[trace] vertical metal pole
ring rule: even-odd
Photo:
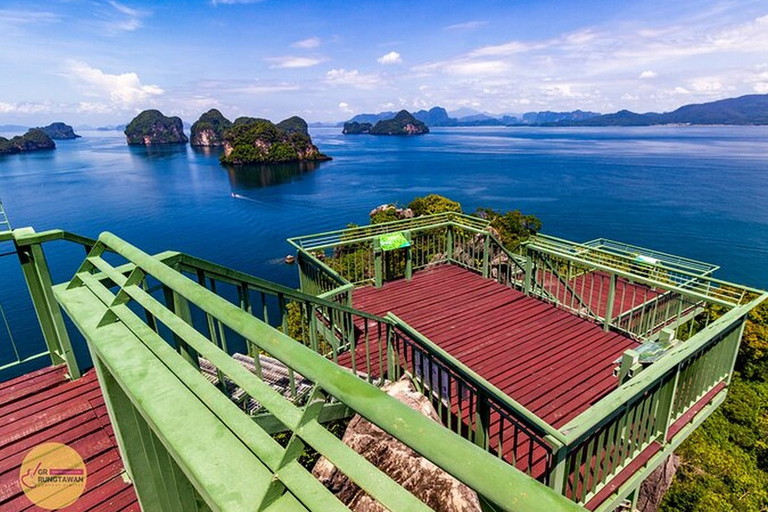
[[[382,286],[383,282],[383,269],[382,260],[383,254],[380,246],[380,242],[378,238],[374,238],[373,242],[374,258],[374,272],[375,286],[378,288]]]
[[[532,259],[530,254],[526,254],[525,272],[524,291],[525,295],[530,295],[533,278],[534,268]]]
[[[484,239],[483,259],[482,274],[484,278],[489,278],[490,250],[490,235],[486,232]]]
[[[21,247],[15,239],[17,253],[33,304],[53,365],[66,363],[70,379],[77,379],[82,375],[73,351],[60,308],[53,295],[51,275],[43,251],[39,244]],[[14,231],[14,236],[34,234],[34,230],[30,228],[23,228]]]
[[[552,467],[549,474],[547,485],[559,493],[564,495],[566,478],[567,457],[568,453],[567,447],[549,435],[545,435],[544,439],[552,448]]]
[[[608,294],[605,314],[604,321],[603,330],[607,332],[610,328],[613,316],[614,304],[616,288],[616,284],[617,280],[616,274],[612,273],[610,275],[609,293]]]
[[[454,241],[453,240],[453,226],[449,225],[447,229],[446,257],[447,261],[450,262],[453,258]]]
[[[478,393],[477,398],[475,422],[474,443],[485,450],[487,450],[489,445],[490,421],[490,409],[488,401],[488,397]]]
[[[412,243],[406,248],[406,252],[405,256],[406,260],[405,265],[405,276],[406,280],[411,280],[413,272],[413,261],[412,263],[413,255],[412,251],[413,247]],[[412,240],[410,232],[406,232],[405,235],[410,244]]]

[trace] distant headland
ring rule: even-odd
[[[55,143],[42,129],[36,128],[31,128],[24,135],[16,136],[10,139],[0,137],[0,155],[17,154],[15,153],[55,149]]]

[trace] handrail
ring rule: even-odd
[[[224,281],[231,280],[231,284],[244,283],[262,290],[267,291],[301,301],[308,301],[319,306],[331,307],[345,313],[350,313],[368,319],[383,322],[387,321],[382,317],[313,295],[256,277],[246,273],[225,267],[184,253],[180,253],[180,258],[177,263],[181,268],[200,269]]]
[[[485,392],[507,409],[519,415],[528,422],[542,434],[551,436],[561,442],[565,442],[566,438],[561,432],[544,421],[475,372],[452,356],[436,344],[415,329],[392,312],[388,312],[386,316],[397,327],[406,333],[435,355],[446,365],[478,388]]]
[[[541,510],[542,506],[565,510],[583,510],[542,484],[534,481],[515,469],[452,433],[443,427],[312,351],[189,279],[168,266],[112,234],[105,231],[99,238],[101,242],[205,312],[224,322],[235,332],[250,340],[306,377],[380,427],[463,482],[500,507],[509,510]]]
[[[768,292],[763,292],[760,296],[748,303],[731,310],[684,342],[673,348],[661,358],[639,374],[623,384],[593,405],[587,410],[560,428],[560,432],[565,435],[565,443],[570,445],[587,436],[598,426],[606,421],[623,406],[628,402],[659,382],[663,375],[672,370],[689,356],[697,352],[711,342],[716,334],[725,330],[741,317],[745,317],[751,310],[768,298]]]
[[[298,249],[311,250],[316,250],[334,246],[352,244],[371,239],[376,236],[393,231],[420,230],[436,228],[453,223],[470,230],[481,231],[491,222],[481,218],[453,212],[446,212],[439,214],[422,216],[359,227],[338,230],[322,233],[289,238],[288,242]]]
[[[531,250],[587,264],[597,269],[609,272],[641,282],[657,288],[672,289],[684,295],[697,299],[715,303],[728,307],[732,307],[741,303],[745,293],[761,293],[761,290],[735,284],[722,280],[687,271],[666,267],[661,264],[657,267],[690,278],[683,286],[679,286],[620,269],[596,259],[585,258],[583,253],[572,253],[561,250],[561,244],[541,244],[535,239],[526,243],[526,247]],[[611,253],[607,253],[612,257],[623,259],[630,265],[638,265],[627,257]],[[739,294],[723,292],[723,286],[738,289]],[[580,247],[585,251],[596,251],[593,247],[572,244],[573,247]],[[699,291],[686,285],[699,283],[703,291]],[[721,294],[715,294],[719,290]]]

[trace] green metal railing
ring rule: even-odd
[[[478,492],[485,502],[500,510],[581,510],[578,506],[483,450],[394,399],[351,372],[254,317],[254,304],[243,297],[269,290],[275,297],[287,296],[289,290],[182,255],[169,259],[170,265],[144,253],[111,234],[103,234],[71,281],[54,287],[56,297],[88,341],[122,454],[142,505],[162,510],[275,510],[282,509],[337,510],[346,508],[298,462],[298,456],[309,449],[320,453],[372,497],[390,510],[427,510],[425,505],[329,432],[323,422],[324,411],[336,402],[363,416]],[[243,338],[259,354],[270,354],[312,384],[312,391],[301,404],[290,401],[231,358],[207,330],[195,327],[195,308],[212,320],[217,332],[225,329]],[[291,434],[287,446],[280,445],[268,432],[201,375],[189,355],[193,352],[206,359],[274,417]],[[211,279],[245,290],[238,305],[222,297],[224,289],[211,290]],[[349,313],[354,311],[334,302],[314,299],[313,305]],[[127,261],[121,266],[110,265],[102,256],[110,249]],[[316,308],[314,318],[332,319]]]
[[[661,447],[659,453],[666,454],[691,432],[689,427],[703,421],[725,396],[725,388],[706,405],[697,402],[730,381],[746,312],[768,297],[764,292],[711,278],[716,266],[603,239],[580,245],[540,234],[523,245],[523,254],[510,253],[485,226],[472,224],[463,217],[442,216],[415,222],[395,222],[352,231],[290,239],[300,254],[305,250],[322,251],[326,259],[313,262],[329,269],[346,281],[343,286],[373,284],[379,286],[390,279],[411,278],[413,269],[439,263],[458,265],[589,320],[643,342],[656,339],[663,328],[681,329],[687,321],[691,330],[677,333],[680,338],[690,337],[652,364],[633,368],[632,378],[558,431],[545,423],[391,314],[398,323],[392,343],[394,356],[401,358],[397,368],[412,375],[425,393],[431,394],[445,424],[501,458],[533,474],[574,501],[584,504],[591,500],[654,443]],[[411,246],[389,253],[377,250],[377,237],[396,231],[407,233]],[[411,265],[401,265],[402,273],[392,273],[380,262],[393,253]],[[639,482],[630,477],[609,503],[617,505]],[[713,322],[711,314],[701,315],[707,305],[723,306],[729,312]],[[343,258],[353,253],[367,265],[349,266]],[[518,450],[521,437],[529,444],[521,465]],[[692,318],[698,317],[705,328],[694,335]],[[669,439],[669,428],[677,421],[689,422],[677,428]],[[696,406],[695,418],[683,417]],[[398,333],[407,333],[405,340],[398,339]],[[421,242],[425,236],[431,237],[428,244]],[[516,448],[505,448],[507,441]]]

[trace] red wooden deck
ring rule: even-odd
[[[632,339],[610,332],[604,332],[600,326],[456,266],[445,265],[416,273],[411,281],[401,280],[387,283],[381,288],[368,287],[354,290],[353,307],[379,315],[391,311],[532,412],[555,427],[561,427],[617,386],[617,380],[612,375],[615,360],[627,349],[637,345]]]
[[[75,449],[84,459],[88,476],[85,491],[74,504],[62,510],[70,511],[89,510],[109,511],[140,510],[133,486],[123,480],[124,469],[96,376],[92,369],[77,381],[66,380],[64,366],[44,368],[0,384],[0,511],[14,511],[37,509],[23,493],[19,481],[19,471],[24,456],[35,446],[44,442],[61,442]]]

